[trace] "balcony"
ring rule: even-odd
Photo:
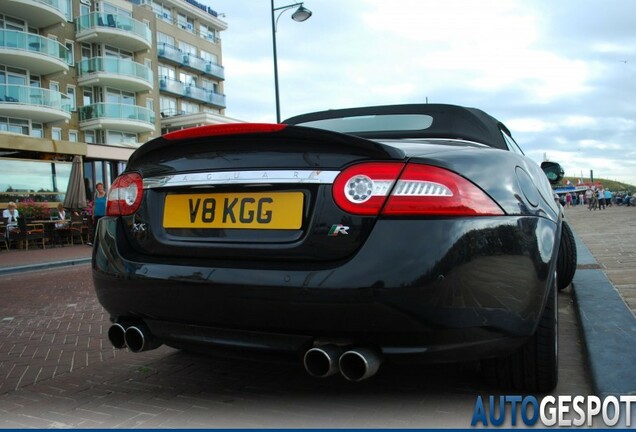
[[[90,14],[84,15],[76,19],[76,38],[78,42],[97,43],[106,43],[133,52],[151,48],[152,40],[152,34],[149,25],[125,15],[109,14],[95,12]]]
[[[206,75],[210,75],[222,80],[224,79],[224,68],[221,66],[196,56],[190,54],[186,54],[183,58],[183,68],[189,68],[198,72],[200,72]]]
[[[134,133],[153,132],[155,129],[155,112],[139,106],[126,104],[100,103],[84,106],[79,108],[79,113],[80,127],[82,130],[103,129],[114,129]]]
[[[54,121],[68,121],[71,117],[71,102],[69,97],[59,92],[41,88],[17,85],[0,85],[0,115],[30,119],[36,122],[46,123]]]
[[[209,103],[216,106],[220,108],[225,108],[226,106],[226,96],[223,94],[213,92],[209,92],[208,96],[209,98],[208,103]]]
[[[225,79],[223,66],[210,62],[208,62],[205,66],[206,70],[205,71],[206,74],[217,78],[221,80]]]
[[[175,94],[176,95],[181,96],[185,95],[184,84],[181,82],[164,77],[159,80],[160,90],[162,91]]]
[[[65,72],[69,70],[69,63],[71,60],[71,54],[65,46],[54,40],[36,34],[12,30],[0,30],[0,63],[2,63],[29,70],[32,74],[45,75],[58,72]]]
[[[188,69],[223,80],[224,80],[224,67],[189,53],[184,54],[179,48],[163,43],[158,46],[158,57],[164,59]]]
[[[168,60],[179,65],[181,65],[183,61],[183,55],[182,51],[178,48],[171,45],[165,43],[161,43],[158,47],[158,57],[164,59]]]
[[[164,77],[160,79],[160,89],[161,91],[170,93],[190,99],[201,102],[214,105],[221,108],[225,108],[225,95],[220,94],[210,90],[190,85],[185,85],[181,82]]]
[[[56,24],[66,22],[70,17],[65,9],[65,3],[58,0],[2,0],[0,3],[0,14],[4,14],[14,16],[18,10],[19,16],[27,21],[30,26],[41,28],[47,27]]]
[[[78,84],[82,86],[91,86],[95,85],[104,86],[110,86],[123,90],[133,92],[145,91],[153,89],[153,71],[144,65],[125,59],[106,57],[94,57],[96,58],[85,59],[77,64],[78,76]]]

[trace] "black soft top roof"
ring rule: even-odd
[[[294,116],[282,122],[287,124],[323,128],[343,132],[342,130],[332,129],[324,120],[363,117],[390,116],[411,115],[429,116],[433,120],[423,128],[409,129],[410,128],[392,129],[375,128],[364,130],[347,130],[345,133],[366,138],[382,138],[389,139],[412,138],[440,138],[461,139],[473,141],[497,148],[508,149],[501,130],[511,135],[504,124],[480,109],[444,104],[406,104],[400,105],[377,106],[330,110]]]

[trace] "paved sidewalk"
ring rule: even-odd
[[[578,267],[572,286],[579,315],[583,336],[587,349],[595,394],[601,395],[616,394],[636,394],[636,368],[632,367],[636,355],[636,207],[613,207],[603,210],[590,211],[581,206],[566,209],[566,217],[575,234],[578,251]],[[89,264],[93,248],[84,244],[46,249],[0,251],[0,275],[25,271],[46,269],[69,265]]]
[[[63,266],[85,264],[90,262],[93,250],[91,246],[85,245],[69,245],[43,249],[38,248],[24,249],[12,249],[8,251],[4,249],[0,249],[0,276],[4,274],[15,273],[23,271],[40,270]]]

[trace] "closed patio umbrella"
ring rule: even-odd
[[[76,154],[73,159],[71,172],[63,205],[66,208],[75,211],[81,211],[85,209],[87,205],[87,200],[83,176],[83,166],[81,157]]]

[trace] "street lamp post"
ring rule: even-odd
[[[292,15],[292,19],[298,22],[302,22],[310,18],[312,14],[312,12],[304,7],[302,2],[279,7],[274,7],[274,0],[271,0],[271,11],[272,29],[273,51],[274,70],[275,90],[276,114],[276,120],[279,124],[281,120],[280,111],[279,86],[278,79],[277,53],[276,38],[277,24],[280,17],[285,11],[298,6],[298,8]],[[276,11],[281,11],[276,18],[275,16]]]

